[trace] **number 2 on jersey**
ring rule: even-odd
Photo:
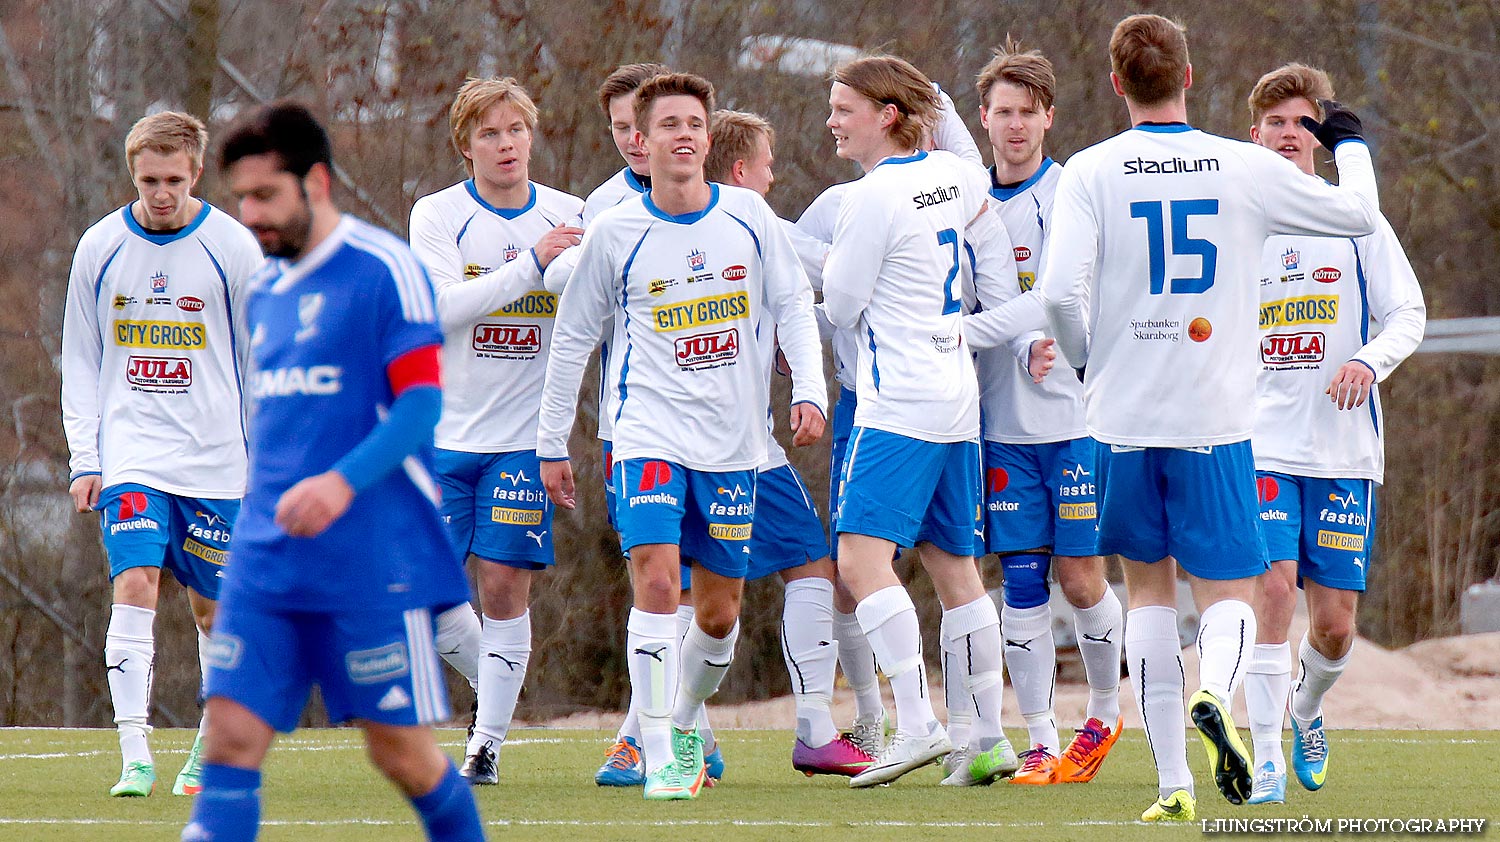
[[[1220,202],[1216,199],[1170,200],[1172,254],[1176,256],[1197,256],[1201,258],[1201,269],[1198,277],[1175,277],[1171,279],[1170,294],[1190,294],[1203,293],[1214,285],[1216,272],[1217,248],[1211,241],[1189,236],[1187,230],[1189,216],[1212,216],[1218,214]],[[1137,201],[1130,204],[1131,218],[1145,219],[1149,244],[1150,293],[1154,295],[1162,294],[1166,286],[1166,236],[1162,201]]]
[[[937,232],[937,240],[940,246],[945,245],[951,246],[952,252],[952,263],[947,275],[944,286],[944,302],[943,315],[950,315],[961,311],[961,302],[954,294],[954,285],[960,271],[958,238],[955,229],[949,228]]]

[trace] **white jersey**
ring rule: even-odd
[[[984,171],[947,152],[937,151],[884,160],[845,191],[824,276],[825,311],[836,328],[857,328],[858,345],[856,425],[936,443],[977,439],[979,432],[978,388],[972,358],[964,342],[962,324],[961,254],[966,226],[986,207],[988,184]]]
[[[584,206],[581,199],[543,185],[531,184],[528,203],[517,209],[497,209],[480,197],[471,179],[419,199],[411,210],[410,243],[432,280],[444,341],[442,356],[443,410],[434,435],[438,448],[475,453],[492,453],[529,450],[535,447],[536,419],[558,297],[542,287],[542,271],[531,246],[551,229],[574,220]]]
[[[1355,239],[1276,236],[1266,239],[1261,260],[1260,370],[1253,446],[1256,469],[1310,477],[1367,479],[1381,484],[1384,464],[1383,427],[1378,388],[1372,387],[1367,406],[1340,411],[1325,392],[1340,367],[1351,360],[1366,364],[1381,382],[1420,344],[1425,328],[1425,307],[1417,279],[1390,224],[1382,217],[1375,233]]]
[[[843,195],[853,181],[835,185],[827,189],[812,202],[796,223],[797,227],[815,241],[831,245]],[[835,378],[840,385],[852,391],[856,388],[856,367],[858,352],[857,336],[854,330],[837,328],[830,325],[832,334],[830,342],[834,361]],[[816,278],[809,276],[814,288],[822,292],[822,275],[821,270]]]
[[[1368,149],[1362,142],[1341,143],[1336,153],[1344,188],[1308,178],[1292,164],[1264,147],[1207,134],[1178,123],[1141,125],[1075,154],[1059,179],[1038,293],[1047,305],[1062,354],[1075,365],[1087,365],[1085,396],[1087,426],[1091,436],[1107,444],[1149,447],[1200,447],[1249,440],[1253,428],[1258,347],[1256,266],[1266,237],[1273,233],[1361,236],[1374,230],[1379,208]]]
[[[234,499],[244,495],[247,459],[241,388],[248,356],[244,307],[248,279],[265,260],[254,236],[229,215],[205,203],[193,222],[175,234],[152,234],[135,222],[129,205],[106,216],[86,231],[77,246],[69,279],[62,343],[62,406],[72,477],[100,472],[104,487],[137,482],[164,492],[191,497]]]
[[[565,459],[584,363],[607,315],[614,313],[615,384],[601,413],[613,416],[614,460],[652,457],[704,471],[749,470],[766,459],[767,352],[760,347],[766,320],[776,321],[783,350],[794,372],[793,402],[810,402],[826,414],[826,394],[810,287],[775,214],[754,191],[714,184],[705,210],[673,217],[654,206],[649,193],[604,212],[586,231],[577,268],[562,297],[544,393],[537,450],[541,459]]]
[[[977,351],[976,357],[981,393],[981,409],[985,440],[1015,444],[1034,444],[1072,440],[1087,435],[1083,411],[1083,388],[1067,359],[1059,357],[1052,372],[1039,384],[1034,383],[1027,369],[1030,344],[1044,335],[1033,331],[1004,346]],[[1032,289],[1040,271],[1056,189],[1063,167],[1046,157],[1037,172],[1023,182],[1010,188],[999,187],[991,173],[991,203],[1010,237],[1017,274],[1003,302]]]

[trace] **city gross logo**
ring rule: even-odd
[[[1140,158],[1123,162],[1125,175],[1148,174],[1182,174],[1202,172],[1219,172],[1220,162],[1214,158],[1207,158],[1188,161],[1176,156],[1166,160],[1148,160]]]
[[[297,366],[256,372],[252,386],[252,394],[257,399],[272,397],[284,397],[297,395],[322,396],[337,394],[341,389],[341,367],[329,365],[316,365],[307,367]]]
[[[651,315],[656,332],[670,332],[743,319],[749,315],[749,296],[745,291],[693,299],[675,304],[658,305],[651,308]]]
[[[1287,334],[1273,334],[1262,337],[1260,344],[1262,363],[1271,366],[1317,363],[1323,362],[1326,337],[1323,332],[1300,332]]]
[[[491,507],[491,521],[497,523],[515,525],[530,526],[541,525],[544,513],[542,510],[532,510],[498,507]]]
[[[114,324],[114,335],[117,346],[156,349],[193,350],[206,348],[206,328],[202,323],[157,321],[116,320]]]
[[[518,317],[553,318],[556,314],[558,298],[556,294],[543,291],[532,291],[506,306],[487,314],[491,317],[511,316]]]
[[[915,207],[919,210],[960,198],[960,191],[959,186],[955,184],[950,186],[940,186],[929,192],[919,192],[911,197]]]
[[[1032,251],[1028,247],[1022,246],[1013,247],[1014,259],[1018,264],[1026,261],[1032,257]]]
[[[473,328],[472,347],[480,357],[507,359],[530,359],[536,357],[541,348],[540,327],[532,324],[492,324],[480,323]]]
[[[1312,273],[1313,280],[1322,283],[1332,283],[1337,281],[1343,276],[1339,269],[1332,267],[1320,267]]]
[[[1311,295],[1286,299],[1261,305],[1259,313],[1259,326],[1263,329],[1274,327],[1317,323],[1328,324],[1336,323],[1338,319],[1339,299],[1338,295]]]
[[[205,302],[197,297],[191,296],[181,296],[176,301],[176,306],[180,309],[189,312],[198,312],[204,310],[205,306]]]
[[[748,276],[748,269],[744,266],[739,264],[727,267],[720,273],[722,278],[727,281],[735,282],[743,280]]]
[[[190,386],[192,382],[192,365],[190,359],[173,357],[148,357],[131,355],[128,360],[126,371],[127,382],[135,386],[180,388]]]

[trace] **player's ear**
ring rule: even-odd
[[[304,190],[309,197],[321,201],[327,201],[331,196],[332,173],[327,163],[319,162],[313,164],[303,179]]]
[[[743,159],[737,159],[732,165],[731,172],[733,180],[736,185],[742,185],[744,181],[746,172],[746,161]]]
[[[1112,87],[1116,95],[1121,97],[1125,97],[1125,93],[1118,75],[1112,71],[1110,74],[1110,79]]]
[[[1193,73],[1191,64],[1188,64],[1185,70],[1184,90],[1191,88],[1193,83]]]

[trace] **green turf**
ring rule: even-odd
[[[501,757],[502,783],[476,791],[492,839],[585,840],[858,840],[1119,839],[1202,836],[1200,826],[1165,828],[1138,824],[1134,821],[1155,796],[1155,780],[1143,734],[1128,730],[1093,784],[1038,788],[999,784],[987,789],[940,788],[936,769],[919,770],[887,788],[851,791],[842,778],[805,778],[789,768],[790,735],[763,731],[720,732],[728,767],[725,782],[690,803],[644,803],[638,790],[598,789],[591,780],[609,735],[600,732],[531,729],[514,732]],[[1500,748],[1500,732],[1332,732],[1329,786],[1314,794],[1289,784],[1289,803],[1281,807],[1231,808],[1213,789],[1196,735],[1190,734],[1189,754],[1199,786],[1199,818],[1247,817],[1394,818],[1500,817],[1500,798],[1489,763]],[[169,789],[192,738],[191,731],[158,730],[153,737],[160,777],[156,795],[147,799],[106,798],[119,766],[115,733],[107,730],[0,729],[0,840],[175,840],[189,812],[191,799],[171,797]],[[408,806],[366,765],[357,730],[302,731],[280,741],[267,764],[261,839],[270,842],[345,840],[388,842],[423,839]],[[451,753],[458,753],[461,732],[440,733]]]

